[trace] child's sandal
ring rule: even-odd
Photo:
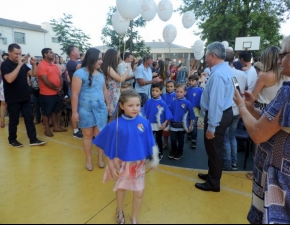
[[[138,221],[136,220],[132,220],[134,219],[130,218],[130,223],[133,224],[138,224]]]
[[[123,210],[118,210],[117,208],[116,213],[116,220],[117,224],[125,224],[125,219]]]

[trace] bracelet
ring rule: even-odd
[[[244,103],[240,105],[239,104],[238,109],[240,109],[242,107],[246,107],[246,105]]]

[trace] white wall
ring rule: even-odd
[[[50,48],[56,53],[60,55],[62,51],[60,49],[61,47],[59,43],[53,43],[51,38],[56,36],[55,35],[51,28],[49,23],[44,23],[44,24],[47,29],[43,28],[44,29],[48,31],[47,33],[35,31],[16,28],[7,27],[3,26],[0,25],[0,33],[2,33],[2,40],[0,37],[0,55],[3,51],[8,52],[8,46],[13,43],[15,43],[14,38],[14,32],[18,32],[25,33],[25,44],[19,44],[21,47],[23,55],[24,54],[30,53],[31,56],[42,56],[40,51],[44,48]],[[7,44],[3,44],[3,37],[7,38]]]
[[[58,43],[53,43],[52,41],[52,37],[56,37],[55,32],[53,31],[51,26],[50,23],[45,22],[41,24],[42,29],[44,29],[48,31],[49,32],[45,34],[45,43],[47,48],[51,48],[53,52],[59,54],[57,55],[61,55],[62,51],[61,49],[60,51],[61,45]]]

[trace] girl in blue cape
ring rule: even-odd
[[[154,148],[154,159],[155,164],[150,166],[153,168],[157,166],[159,161],[158,156],[158,147],[156,150],[155,142],[150,122],[139,114],[141,106],[141,98],[135,90],[126,90],[120,94],[118,117],[106,126],[94,140],[93,143],[105,152],[108,164],[103,178],[103,182],[110,180],[115,180],[114,192],[116,191],[117,206],[116,215],[116,220],[118,224],[124,224],[125,220],[123,210],[123,203],[126,190],[133,191],[133,205],[131,223],[137,223],[137,215],[140,209],[143,197],[145,176],[145,159],[153,155],[153,146]]]

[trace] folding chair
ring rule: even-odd
[[[236,139],[241,141],[246,142],[246,148],[244,162],[244,171],[246,168],[246,163],[249,156],[250,151],[252,150],[253,142],[249,135],[247,131],[243,129],[239,129],[239,127],[236,131],[236,135],[235,133]]]

